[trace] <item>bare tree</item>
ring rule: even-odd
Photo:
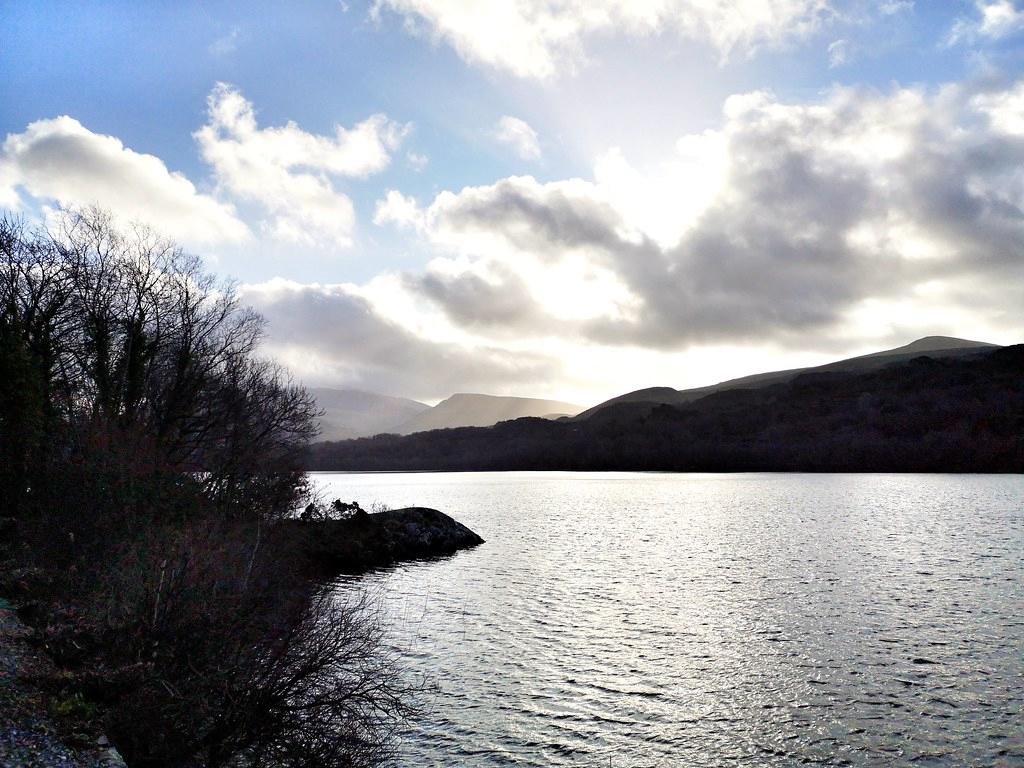
[[[409,712],[408,693],[381,644],[381,628],[365,608],[311,595],[300,554],[272,533],[279,518],[293,509],[308,487],[298,459],[316,430],[314,401],[282,367],[257,356],[265,321],[240,303],[234,285],[219,282],[203,270],[200,260],[145,227],[118,228],[109,213],[88,209],[64,212],[50,229],[31,229],[9,216],[0,222],[0,489],[10,509],[24,519],[26,549],[64,595],[74,594],[76,623],[59,630],[72,637],[65,647],[94,647],[97,667],[117,671],[116,695],[107,692],[109,727],[117,743],[140,765],[188,764],[199,753],[211,767],[243,755],[253,764],[375,766],[387,756],[395,726]],[[88,631],[89,643],[74,639]]]
[[[252,765],[303,768],[310,766],[378,766],[394,756],[397,727],[416,710],[416,694],[422,688],[403,682],[393,660],[383,648],[383,629],[364,597],[344,598],[326,592],[316,596],[301,620],[261,647],[259,663],[252,666],[243,686],[232,697],[232,707],[224,713],[211,734],[216,741],[209,751],[209,765],[217,766],[232,755],[245,754]],[[221,729],[233,737],[220,740]]]
[[[252,513],[267,514],[285,502],[284,488],[296,482],[296,459],[316,430],[314,401],[280,366],[254,357],[264,329],[264,319],[239,303],[233,284],[220,284],[202,270],[200,260],[142,226],[120,232],[105,211],[66,211],[53,230],[28,232],[20,222],[5,219],[0,229],[3,262],[0,277],[0,300],[4,308],[2,331],[7,348],[26,354],[37,381],[32,389],[70,430],[93,430],[98,422],[119,433],[119,439],[147,443],[147,451],[175,471],[188,470],[205,473],[207,494],[227,513],[239,514],[244,504]]]

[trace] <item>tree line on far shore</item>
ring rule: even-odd
[[[881,472],[1024,472],[1024,344],[957,358],[924,356],[869,372],[806,373],[787,383],[718,392],[688,404],[621,403],[608,407],[583,420],[518,419],[491,427],[437,430],[405,436],[389,435],[313,445],[305,465],[311,470],[619,470],[721,472],[744,471]]]

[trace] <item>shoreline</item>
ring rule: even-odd
[[[126,763],[106,736],[95,706],[69,683],[80,670],[62,666],[43,641],[51,627],[47,617],[41,627],[18,613],[38,604],[29,580],[11,577],[4,595],[0,597],[0,768],[126,768]],[[483,539],[464,525],[436,509],[411,507],[333,519],[309,520],[290,519],[278,521],[266,544],[286,556],[294,554],[301,558],[310,587],[342,575],[359,577],[375,570],[417,560],[442,558],[483,543]]]

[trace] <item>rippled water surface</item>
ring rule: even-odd
[[[1024,478],[1019,476],[570,474],[566,473],[445,474],[318,474],[317,481],[331,497],[440,508],[476,530],[488,543],[444,560],[409,564],[367,577],[382,598],[395,645],[407,669],[427,674],[437,688],[426,714],[405,737],[401,766],[455,766],[984,765],[1024,765]]]

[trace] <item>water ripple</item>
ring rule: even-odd
[[[488,544],[446,560],[412,564],[370,575],[363,583],[379,593],[392,630],[389,640],[411,675],[427,675],[438,688],[426,713],[405,735],[400,766],[727,766],[1024,765],[1024,478],[1017,476],[532,474],[316,475],[327,493],[346,498],[442,508],[480,533]]]

